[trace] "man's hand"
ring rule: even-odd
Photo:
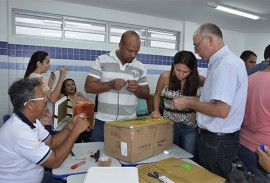
[[[73,122],[73,127],[72,131],[76,131],[76,133],[80,133],[79,134],[85,131],[89,126],[89,121],[87,121],[87,116],[83,113],[79,114],[76,114],[78,115],[74,116],[71,122],[72,124]]]
[[[112,89],[117,90],[119,90],[124,87],[127,83],[124,79],[117,78],[119,79],[115,79],[109,82],[110,85]]]
[[[265,146],[264,149],[265,147],[265,152],[263,152],[260,148],[260,146],[258,146],[257,151],[258,149],[259,163],[267,172],[270,172],[270,149],[269,151],[268,147]]]
[[[137,91],[138,87],[138,81],[136,80],[129,80],[127,81],[128,85],[128,90],[132,92],[133,93],[135,93]]]
[[[180,97],[173,99],[173,105],[176,109],[180,110],[187,109],[188,107],[187,105],[190,99],[187,99],[189,98],[182,96],[184,97]]]

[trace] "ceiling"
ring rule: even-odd
[[[207,22],[211,22],[216,24],[220,27],[224,29],[240,32],[247,33],[270,33],[270,0],[201,0],[57,0],[60,1],[67,2],[90,6],[135,13],[170,19],[181,21],[187,21],[194,22],[200,24]],[[230,14],[216,10],[209,6],[208,7],[208,2],[213,2],[220,5],[225,5],[233,8],[240,9],[253,14],[266,18],[266,20],[254,20]]]

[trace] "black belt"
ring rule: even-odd
[[[235,136],[239,134],[239,131],[238,131],[231,133],[217,133],[211,132],[205,129],[199,128],[198,127],[198,132],[200,135],[204,135],[219,136],[225,136],[223,137],[228,136]]]

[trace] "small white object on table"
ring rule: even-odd
[[[74,144],[72,151],[75,155],[75,157],[70,155],[67,158],[62,164],[60,167],[52,170],[53,177],[58,178],[63,178],[61,179],[68,177],[69,175],[73,175],[77,174],[86,173],[90,167],[97,167],[98,163],[95,159],[90,157],[90,155],[92,155],[98,151],[96,150],[100,150],[101,155],[104,155],[104,143],[102,142],[92,142],[88,143],[78,143]],[[120,162],[116,159],[111,157],[112,163],[111,161],[111,166],[114,167],[121,167],[121,166]],[[71,166],[81,162],[83,161],[87,162],[86,163],[74,169],[71,169]]]

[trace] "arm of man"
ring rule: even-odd
[[[101,93],[106,92],[112,89],[119,90],[124,86],[128,83],[123,79],[120,79],[120,78],[112,80],[108,82],[100,82],[100,79],[94,78],[96,77],[88,76],[87,77],[85,83],[85,91],[88,93],[92,93],[97,94]]]
[[[201,113],[206,115],[215,117],[226,118],[228,115],[230,111],[231,106],[221,101],[207,102],[202,102],[195,100],[191,99],[188,97],[180,97],[173,100],[173,103],[176,108],[180,110],[189,108],[197,111]]]
[[[57,147],[65,141],[72,130],[73,128],[74,123],[77,118],[73,118],[62,130],[58,132],[54,135],[49,138],[45,143],[47,145],[52,149],[54,150]]]
[[[86,118],[82,118],[78,116],[80,115],[76,115],[74,118],[75,121],[73,129],[71,131],[65,140],[61,144],[56,147],[50,155],[45,161],[42,165],[45,167],[50,168],[58,168],[63,162],[66,158],[70,152],[74,144],[80,133],[82,133],[89,125],[89,123]]]

